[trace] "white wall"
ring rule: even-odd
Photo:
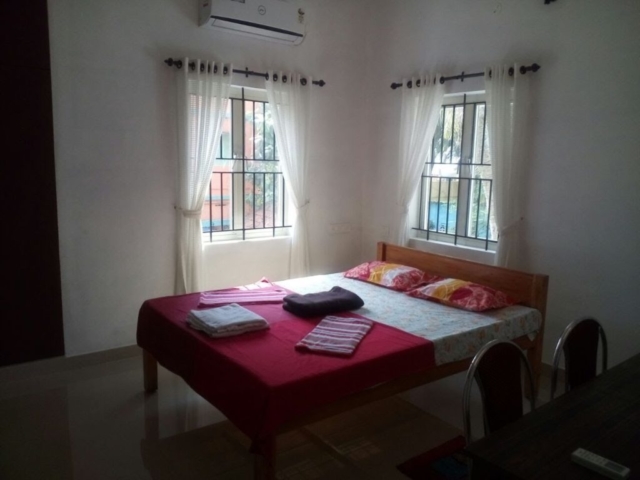
[[[311,264],[314,273],[336,271],[351,266],[360,255],[360,142],[366,130],[352,118],[366,98],[360,83],[367,59],[362,55],[366,17],[360,16],[361,1],[299,1],[309,18],[308,35],[302,46],[290,47],[197,27],[197,2],[193,0],[135,0],[131,1],[57,0],[49,2],[55,146],[66,355],[86,353],[134,343],[137,312],[144,299],[173,293],[175,171],[176,156],[174,71],[161,62],[168,57],[206,57],[259,71],[270,69],[295,69],[326,81],[328,85],[317,91],[310,143],[312,184],[310,212]],[[287,276],[288,242],[276,240],[257,249],[256,242],[220,245],[206,250],[208,287],[225,286],[254,281],[265,275],[276,280]],[[330,235],[327,226],[333,222],[351,222],[355,230],[348,234]]]
[[[640,134],[640,96],[637,82],[640,77],[640,3],[635,0],[604,2],[597,0],[560,0],[548,6],[541,0],[404,0],[400,2],[376,1],[370,8],[376,13],[370,24],[368,49],[369,111],[368,156],[374,160],[373,167],[364,171],[366,187],[363,191],[363,256],[373,256],[375,242],[392,222],[395,195],[393,170],[397,151],[400,91],[392,91],[388,85],[423,69],[449,74],[482,71],[485,65],[500,62],[539,63],[543,68],[532,78],[535,118],[532,128],[533,144],[526,188],[529,198],[526,219],[527,244],[520,257],[526,270],[549,274],[550,282],[544,361],[550,362],[555,342],[566,324],[578,317],[592,315],[601,320],[609,336],[611,361],[615,364],[637,352],[640,344],[640,326],[635,288],[640,282]],[[466,81],[449,87],[477,89],[483,82]]]

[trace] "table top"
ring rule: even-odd
[[[631,478],[640,478],[640,353],[604,373],[592,381],[557,398],[519,420],[488,436],[469,445],[466,450],[479,470],[492,471],[498,478],[525,479],[587,479],[602,480],[604,477],[572,462],[570,456],[573,451],[580,447],[627,467],[631,470]]]

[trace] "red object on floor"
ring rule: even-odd
[[[225,338],[213,339],[187,326],[186,318],[189,311],[197,308],[200,293],[147,300],[142,306],[138,317],[137,344],[154,356],[161,365],[180,376],[197,392],[222,412],[242,431],[252,439],[254,452],[262,439],[276,432],[280,426],[318,407],[375,385],[404,375],[426,370],[435,365],[433,342],[376,322],[353,356],[346,358],[301,352],[293,347],[310,332],[321,319],[302,319],[284,310],[281,305],[250,305],[244,306],[268,320],[271,329]],[[347,311],[340,316],[362,317]]]

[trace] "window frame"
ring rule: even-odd
[[[456,247],[466,247],[495,253],[497,243],[495,225],[491,220],[495,218],[495,206],[493,196],[493,171],[490,178],[473,177],[473,167],[487,167],[491,169],[491,160],[485,161],[484,154],[488,147],[487,135],[486,96],[484,91],[460,92],[445,95],[441,109],[445,112],[445,107],[454,107],[454,116],[457,108],[462,108],[463,118],[460,136],[460,154],[458,162],[437,162],[433,157],[435,143],[438,137],[439,131],[435,132],[421,176],[417,194],[414,199],[413,207],[416,212],[416,220],[412,237],[418,240],[432,241]],[[451,185],[455,180],[457,184],[455,211],[455,231],[449,234],[449,222],[447,218],[444,232],[440,231],[439,218],[435,221],[435,229],[430,228],[430,208],[433,196],[431,191],[434,177],[448,180],[448,190],[446,207],[447,217],[451,208]],[[470,214],[472,208],[480,209],[480,196],[487,181],[490,186],[488,199],[484,203],[488,203],[486,227],[486,238],[478,235],[479,218],[476,213],[475,235],[469,235],[469,224],[472,220]],[[476,161],[478,141],[477,134],[477,109],[480,104],[485,107],[482,127],[483,133],[481,139],[480,162]],[[434,176],[432,172],[435,165],[457,165],[457,176]],[[440,216],[442,200],[441,190],[439,190],[437,211]],[[478,200],[475,205],[471,199],[472,192],[478,192]],[[438,188],[442,189],[442,181],[438,180]],[[453,148],[451,148],[451,158],[453,158]],[[443,121],[441,131],[445,127]]]
[[[230,229],[216,230],[210,228],[205,231],[205,221],[213,222],[213,210],[223,206],[212,206],[212,201],[203,203],[203,214],[201,218],[203,244],[213,244],[222,242],[287,237],[291,235],[291,204],[284,180],[283,174],[280,168],[276,171],[263,171],[259,172],[247,170],[247,162],[275,162],[280,166],[277,151],[277,140],[273,131],[273,158],[266,158],[255,159],[256,143],[254,138],[250,158],[247,151],[246,124],[246,102],[253,102],[253,109],[258,102],[264,105],[262,111],[265,115],[268,102],[266,90],[247,86],[231,85],[229,99],[229,119],[231,127],[226,147],[223,143],[225,132],[222,133],[208,190],[207,197],[214,197],[213,192],[214,174],[220,173],[220,197],[223,197],[223,174],[231,174],[229,200],[230,204],[228,222],[222,213],[220,224],[230,224]],[[266,184],[266,176],[272,175],[273,195],[272,217],[273,221],[271,226],[255,227],[256,220],[255,202],[256,198],[255,179],[262,174],[263,184]],[[247,229],[246,212],[246,194],[247,176],[253,174],[253,226]],[[220,162],[229,162],[232,169],[228,172],[215,170],[221,167]],[[263,193],[263,202],[262,219],[266,221],[265,193]],[[254,109],[252,133],[256,131],[255,111]],[[266,142],[263,141],[263,157],[266,150]],[[229,152],[230,156],[226,157],[222,154]],[[263,122],[263,133],[267,125]]]

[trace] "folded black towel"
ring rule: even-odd
[[[288,295],[283,298],[283,308],[288,311],[298,316],[305,317],[310,317],[327,315],[344,311],[358,309],[364,305],[364,301],[356,294],[338,286],[336,286],[330,289],[332,290],[302,295],[298,294],[292,294]]]

